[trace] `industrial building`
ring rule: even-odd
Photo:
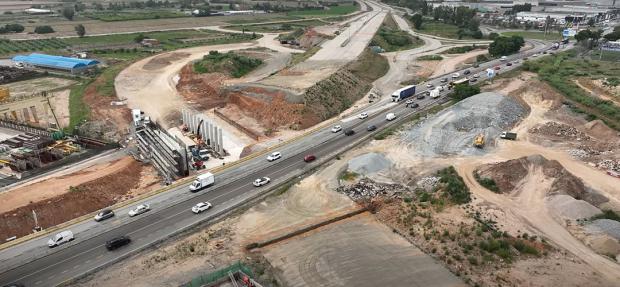
[[[73,74],[79,74],[96,67],[100,62],[96,60],[88,59],[82,59],[60,56],[33,53],[29,55],[18,55],[12,58],[12,60],[17,67],[32,68],[38,68],[48,70],[66,72]]]

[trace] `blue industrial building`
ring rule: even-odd
[[[18,55],[12,58],[12,60],[17,66],[26,67],[30,67],[54,70],[68,72],[72,74],[78,74],[95,67],[100,63],[99,61],[90,59],[82,59],[60,56],[33,53],[29,55]]]

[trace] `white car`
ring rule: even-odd
[[[481,76],[478,74],[474,74],[473,76],[474,78],[478,78]]]
[[[359,114],[358,117],[360,119],[364,119],[368,117],[368,114],[365,112],[363,112]]]
[[[63,231],[57,234],[53,237],[49,239],[47,243],[48,247],[52,248],[71,241],[74,240],[74,236],[72,232],[69,230],[65,231]]]
[[[253,183],[254,186],[259,187],[264,185],[270,182],[270,178],[266,177],[264,177],[256,179]]]
[[[453,73],[452,76],[452,78],[457,78],[461,75],[458,73]]]
[[[335,125],[337,126],[333,126],[331,130],[334,133],[336,133],[342,130],[342,127],[339,125]]]
[[[267,160],[271,162],[272,161],[274,161],[281,158],[281,153],[279,152],[274,152],[270,154],[267,158]]]
[[[147,204],[140,204],[133,209],[129,211],[128,215],[131,217],[144,213],[150,210],[150,206]]]
[[[201,202],[197,204],[191,209],[193,213],[198,214],[202,212],[207,210],[212,207],[212,204],[208,202]]]
[[[428,88],[433,88],[433,84],[431,83],[429,83],[425,86]]]

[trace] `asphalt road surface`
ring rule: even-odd
[[[281,148],[283,158],[273,162],[267,162],[264,157],[258,157],[216,175],[216,185],[198,193],[190,193],[185,185],[166,192],[143,201],[151,204],[152,211],[129,219],[126,213],[129,207],[117,211],[117,217],[101,223],[85,222],[76,224],[75,229],[79,229],[79,225],[90,225],[91,235],[76,233],[76,239],[72,242],[50,250],[45,245],[46,238],[38,238],[4,250],[0,254],[17,250],[23,245],[30,244],[40,245],[32,258],[21,258],[25,262],[18,266],[5,268],[0,275],[0,285],[17,282],[30,286],[54,286],[115,261],[121,256],[126,255],[168,238],[181,230],[199,222],[209,220],[217,213],[248,200],[253,195],[298,176],[316,166],[328,157],[351,148],[371,135],[366,129],[368,125],[376,125],[378,132],[424,109],[448,101],[446,89],[438,99],[432,99],[427,96],[423,99],[412,97],[421,107],[414,109],[406,107],[404,103],[386,105],[386,110],[372,114],[364,120],[355,119],[341,123],[344,129],[352,128],[356,133],[351,136],[345,136],[343,132],[333,133],[327,128],[290,143]],[[485,69],[501,65],[501,73],[519,66],[522,58],[549,48],[541,42],[535,42],[535,48],[524,54],[515,55],[508,58],[511,62],[520,60],[508,68],[504,62],[494,61],[486,63],[475,69],[470,69],[471,75],[481,73],[479,81],[486,79]],[[133,239],[130,244],[114,251],[107,251],[104,245],[107,240],[120,235],[128,235]],[[215,207],[197,216],[189,210],[197,203],[209,200]],[[273,182],[261,188],[254,187],[251,182],[262,176],[270,177]],[[315,154],[318,160],[314,163],[304,163],[303,156],[307,154]],[[389,111],[399,116],[393,121],[386,121],[385,116]],[[425,82],[439,85],[442,78],[450,76],[442,76]],[[425,93],[426,87],[420,84],[417,93]],[[166,197],[167,200],[157,201],[156,197]],[[464,71],[458,71],[462,78]],[[14,258],[19,258],[17,252]]]

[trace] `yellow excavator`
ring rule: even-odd
[[[484,134],[478,134],[474,139],[473,143],[474,147],[479,148],[483,148],[484,146]]]

